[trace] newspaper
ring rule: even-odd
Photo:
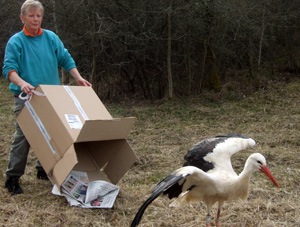
[[[108,182],[99,180],[90,182],[88,181],[88,177],[86,173],[77,171],[72,171],[68,176],[62,185],[60,191],[55,184],[52,190],[52,194],[63,196],[65,197],[71,206],[76,206],[84,208],[112,208],[116,198],[119,192],[119,187],[115,185]]]

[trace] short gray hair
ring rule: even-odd
[[[21,15],[24,16],[27,14],[30,9],[35,8],[39,9],[41,12],[43,16],[44,14],[44,8],[41,2],[37,0],[27,0],[22,4],[21,9]]]

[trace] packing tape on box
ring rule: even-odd
[[[23,100],[31,100],[33,94],[37,95],[38,96],[46,96],[46,95],[40,92],[34,90],[31,92],[33,92],[32,94],[28,94],[24,93],[23,92],[19,94],[19,98]]]
[[[44,137],[51,151],[54,155],[57,160],[59,160],[60,159],[58,154],[55,149],[52,145],[50,141],[51,139],[47,131],[37,114],[32,106],[29,101],[26,101],[25,104],[29,112],[36,123],[40,131]]]
[[[84,120],[89,120],[88,116],[87,115],[81,105],[79,101],[75,95],[71,90],[69,87],[70,86],[63,86],[74,102],[75,105],[80,113]]]

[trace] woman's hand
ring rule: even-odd
[[[10,75],[8,77],[9,81],[15,84],[20,87],[22,92],[28,94],[32,94],[34,89],[36,88],[30,84],[22,79],[15,71],[12,71],[12,72],[8,74]]]
[[[76,80],[77,84],[81,86],[92,86],[92,84],[83,78],[82,77],[77,79]]]
[[[76,81],[78,85],[83,86],[92,86],[92,84],[83,78],[78,71],[77,68],[71,68],[73,69],[69,70],[69,72],[73,77]]]

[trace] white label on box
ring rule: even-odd
[[[25,105],[29,111],[29,112],[36,123],[38,127],[45,139],[49,147],[56,158],[58,161],[59,157],[59,156],[54,148],[50,142],[50,137],[47,131],[37,114],[28,100],[27,102],[26,100]]]
[[[63,86],[67,92],[73,100],[75,105],[80,113],[84,120],[89,120],[89,119],[87,115],[81,105],[78,99],[77,98],[68,86]]]
[[[70,128],[75,129],[81,129],[83,125],[78,115],[72,114],[65,114],[65,116],[70,127]]]

